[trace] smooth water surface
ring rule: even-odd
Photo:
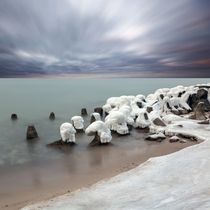
[[[114,79],[0,79],[0,162],[0,166],[11,166],[36,161],[51,160],[63,156],[58,152],[53,152],[44,145],[58,139],[59,139],[59,127],[62,122],[70,121],[70,118],[75,115],[79,115],[82,107],[86,107],[90,114],[94,107],[103,105],[108,97],[114,96],[143,94],[146,95],[153,92],[158,88],[171,87],[178,85],[182,85],[186,86],[191,85],[210,82],[210,79],[158,79],[126,78],[118,79]],[[27,126],[29,124],[35,124],[41,140],[34,143],[28,143],[25,138]],[[51,121],[47,118],[52,110],[56,115],[56,121]],[[10,118],[11,113],[17,113],[19,118],[17,121],[11,121]],[[78,145],[78,150],[82,148]]]

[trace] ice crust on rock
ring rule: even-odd
[[[82,117],[80,116],[73,116],[71,119],[73,125],[76,129],[80,129],[80,130],[84,128],[84,121]]]
[[[111,132],[109,128],[107,126],[103,121],[97,120],[99,121],[96,121],[92,123],[86,128],[85,133],[88,135],[94,135],[96,133],[99,135],[101,143],[109,143],[112,139]]]
[[[107,117],[105,119],[105,123],[109,129],[115,131],[119,134],[128,134],[129,132],[129,130],[127,125],[125,113],[124,115],[122,112],[118,111],[111,111]]]
[[[146,128],[150,126],[151,124],[150,120],[149,119],[148,114],[145,109],[141,109],[143,110],[139,111],[138,115],[135,121],[134,126],[136,128]]]
[[[91,115],[92,117],[93,115],[96,121],[102,120],[101,119],[101,117],[99,113],[95,112],[94,111]]]
[[[76,131],[71,123],[65,122],[67,123],[63,123],[60,127],[60,133],[62,141],[69,143],[67,142],[73,142],[74,144],[75,140],[75,135]]]

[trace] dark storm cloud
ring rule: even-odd
[[[139,0],[96,0],[29,0],[0,0],[0,77],[40,75],[71,73],[117,73],[124,72],[129,74],[133,72],[143,76],[179,76],[187,77],[210,76],[210,4],[208,0],[178,0],[174,1],[160,0],[155,1]]]

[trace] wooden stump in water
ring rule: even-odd
[[[13,113],[11,115],[11,120],[17,120],[18,118],[17,114]]]
[[[81,114],[82,116],[86,116],[87,114],[87,109],[86,108],[82,108],[81,110]]]
[[[51,120],[54,120],[55,118],[55,113],[53,112],[51,112],[49,116],[50,121]]]
[[[28,140],[38,138],[38,134],[34,125],[29,125],[27,129],[26,138]]]

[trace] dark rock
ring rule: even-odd
[[[82,108],[81,110],[81,114],[82,116],[86,116],[87,115],[87,111],[86,108]]]
[[[108,116],[110,114],[106,112],[104,113],[104,117]]]
[[[96,120],[94,115],[91,115],[90,124],[96,121]]]
[[[150,118],[148,118],[148,114],[146,113],[144,113],[144,117],[146,121],[147,120]]]
[[[136,128],[135,129],[140,133],[149,133],[150,132],[150,128],[149,127],[143,128],[138,128],[140,127]]]
[[[89,144],[90,146],[94,146],[99,145],[101,144],[100,137],[97,133],[96,131],[94,138]]]
[[[72,146],[76,144],[75,142],[65,142],[60,139],[60,140],[55,141],[51,143],[50,143],[46,145],[51,147],[52,145],[52,147],[67,146]]]
[[[179,97],[180,97],[187,91],[183,91],[179,93],[178,96]]]
[[[182,143],[187,143],[187,141],[183,139],[180,139],[179,142]]]
[[[181,138],[189,139],[191,141],[196,141],[197,143],[198,140],[195,136],[187,134],[180,133],[176,135],[179,136]]]
[[[191,94],[188,99],[187,102],[187,103],[191,108],[193,110],[197,103],[196,93],[192,94]]]
[[[17,114],[13,113],[12,115],[11,113],[11,119],[13,120],[17,120],[18,118]]]
[[[164,97],[164,95],[162,94],[160,94],[160,98],[163,99]]]
[[[200,99],[207,99],[208,97],[208,91],[204,89],[199,89],[197,92],[197,98]]]
[[[149,113],[153,111],[153,107],[149,106],[146,108],[147,113],[148,112]]]
[[[123,134],[118,133],[116,132],[118,136],[127,136],[131,134],[130,132]],[[130,131],[129,128],[128,131]],[[111,132],[112,132],[112,131],[111,130]]]
[[[68,143],[61,140],[61,139],[59,140],[58,140],[54,142],[47,144],[46,146],[53,149],[60,151],[60,152],[68,154],[72,152],[72,150],[76,144],[76,143],[72,142],[68,142]]]
[[[143,106],[142,102],[136,102],[136,103],[139,108],[143,108]]]
[[[176,126],[182,128],[183,128],[183,125],[179,124],[179,125]]]
[[[26,138],[28,140],[38,138],[38,134],[36,130],[34,125],[29,125],[27,129]]]
[[[77,133],[83,133],[84,131],[84,129],[77,129],[74,127]]]
[[[129,124],[127,124],[128,129],[130,132],[133,128],[133,126]]]
[[[150,135],[145,138],[145,140],[150,141],[162,142],[165,138],[166,138],[164,134],[152,134],[154,135]]]
[[[180,138],[176,136],[172,136],[169,140],[170,143],[172,143],[180,141]]]
[[[194,111],[194,114],[189,118],[191,119],[202,120],[206,120],[207,118],[205,114],[205,107],[204,102],[199,102],[196,107]]]
[[[179,115],[180,113],[178,110],[174,109],[170,111],[172,112],[172,113],[176,115]]]
[[[203,102],[204,103],[205,111],[210,111],[210,104],[208,100],[208,91],[202,88],[198,90],[197,93],[195,93],[189,96],[188,100],[187,101],[188,105],[192,108],[193,111],[199,102]]]
[[[196,123],[200,124],[209,124],[209,120],[203,120]]]
[[[159,118],[155,118],[157,119],[153,120],[153,123],[158,126],[163,126],[163,127],[167,125]]]
[[[54,120],[55,118],[55,113],[53,112],[51,112],[49,116],[50,121],[51,120]]]
[[[100,137],[96,131],[94,138],[89,144],[89,146],[103,146],[111,144],[110,142],[105,143],[101,143],[100,138]]]
[[[166,102],[166,105],[169,110],[171,109],[171,108],[168,102]]]
[[[94,112],[96,112],[100,114],[100,116],[103,116],[103,111],[102,107],[96,107],[95,109],[94,107]]]
[[[179,114],[184,115],[184,114],[188,114],[190,112],[188,110],[184,109],[180,110],[179,109]]]
[[[197,85],[199,86],[194,86],[196,87],[209,89],[210,87],[210,86],[206,85]]]

